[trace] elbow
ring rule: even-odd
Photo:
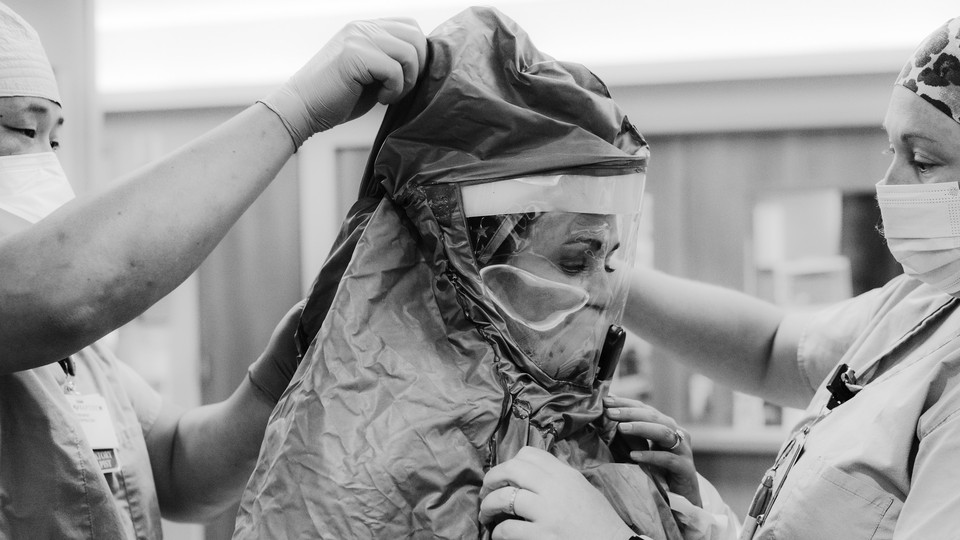
[[[89,278],[85,276],[77,276],[77,284],[69,288],[61,288],[61,294],[49,294],[45,295],[53,303],[46,309],[55,315],[59,331],[85,344],[89,344],[133,319],[157,301],[161,296],[156,280],[141,272],[127,273],[114,269],[110,271],[103,271],[100,278]],[[128,270],[137,266],[130,263]]]
[[[84,291],[81,287],[69,288],[62,287],[57,290],[37,290],[21,300],[22,308],[18,318],[23,336],[38,345],[30,348],[44,356],[45,363],[52,362],[74,353],[98,340],[134,317],[119,299],[117,294],[106,290],[96,291]]]
[[[55,299],[41,308],[41,312],[45,312],[49,321],[48,326],[48,332],[70,350],[75,351],[91,344],[122,324],[118,319],[118,310],[112,309],[109,303],[99,296],[91,297],[67,297],[59,300]]]
[[[95,341],[113,329],[110,317],[102,317],[95,306],[87,303],[71,302],[69,296],[49,294],[34,290],[22,295],[4,288],[0,293],[0,318],[4,323],[0,328],[0,373],[9,373],[33,368],[52,363],[76,352]]]
[[[57,243],[58,249],[38,249],[35,241],[22,241],[0,245],[0,320],[4,323],[0,329],[0,371],[7,372],[30,368],[56,361],[85,347],[138,315],[160,297],[165,276],[147,272],[143,264],[128,258],[119,261],[108,253],[92,251],[81,252]]]

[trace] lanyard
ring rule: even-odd
[[[63,370],[66,376],[66,378],[62,388],[65,394],[76,394],[78,393],[75,386],[75,364],[70,356],[57,362]]]
[[[785,482],[787,476],[800,457],[808,435],[812,428],[830,413],[832,409],[824,407],[816,418],[809,422],[789,440],[780,452],[772,467],[766,471],[750,505],[747,516],[744,521],[739,540],[752,540],[755,530],[763,523]],[[775,490],[773,484],[776,478],[780,478]],[[838,368],[836,372],[839,376],[840,372]]]

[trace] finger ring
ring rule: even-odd
[[[674,430],[675,442],[672,446],[666,450],[672,451],[678,448],[683,441],[684,441],[684,437],[683,433],[679,430]]]
[[[511,515],[515,515],[515,505],[516,499],[520,489],[516,487],[514,487],[508,506],[507,513]]]

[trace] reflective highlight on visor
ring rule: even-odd
[[[524,177],[463,186],[461,190],[465,217],[469,217],[537,212],[565,212],[599,214],[634,214],[639,212],[642,201],[645,178],[644,172],[615,176],[560,175]]]
[[[480,273],[488,293],[508,316],[536,331],[545,331],[555,328],[569,315],[585,307],[589,297],[588,291],[582,288],[546,279],[511,265],[495,264],[481,269]],[[523,296],[516,293],[520,290],[524,291]]]

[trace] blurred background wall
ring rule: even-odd
[[[527,30],[539,48],[560,59],[583,62],[607,82],[614,97],[649,140],[653,149],[642,239],[643,262],[676,274],[736,288],[788,305],[814,307],[874,287],[898,272],[873,230],[878,218],[872,190],[886,168],[886,137],[880,126],[894,77],[918,41],[957,12],[954,2],[914,1],[909,9],[892,10],[868,1],[787,3],[756,0],[713,2],[506,0],[493,3]],[[174,149],[251,104],[291,74],[349,20],[392,15],[414,16],[426,32],[470,3],[446,0],[320,2],[299,0],[5,0],[38,28],[57,72],[68,116],[61,159],[79,193],[94,191]],[[304,294],[329,249],[341,218],[352,201],[369,146],[384,112],[381,107],[362,118],[309,140],[199,270],[181,288],[108,338],[121,355],[167,397],[187,405],[218,401],[230,394],[261,350],[280,316]],[[618,391],[642,397],[691,428],[698,466],[741,516],[755,485],[785,435],[792,413],[734,393],[677,366],[668,356],[635,339],[623,356]],[[165,523],[168,539],[230,538],[232,514],[207,527]]]

